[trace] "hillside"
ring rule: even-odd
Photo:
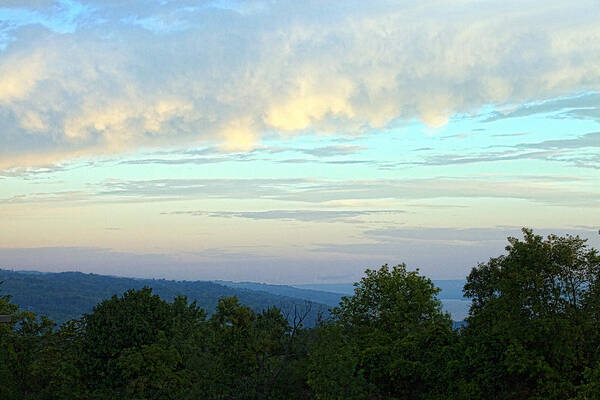
[[[273,294],[297,298],[325,304],[331,307],[337,306],[344,294],[342,293],[334,293],[330,291],[307,289],[286,285],[274,285],[261,283],[249,282],[213,281],[216,283],[233,288],[267,292]]]
[[[145,286],[149,287],[162,298],[169,301],[179,295],[187,296],[190,301],[195,300],[207,313],[212,314],[220,297],[237,296],[241,303],[257,311],[273,306],[279,307],[284,314],[296,307],[300,311],[306,307],[306,300],[239,287],[235,288],[207,281],[175,281],[125,278],[75,272],[53,273],[41,273],[33,271],[21,272],[0,269],[0,281],[4,282],[0,287],[0,294],[8,294],[12,296],[11,300],[25,310],[30,310],[42,315],[46,315],[59,324],[71,319],[80,317],[83,313],[90,313],[98,303],[115,295],[120,295],[130,289],[139,289]],[[306,326],[314,326],[320,314],[327,317],[329,305],[312,302],[311,311],[306,320]]]

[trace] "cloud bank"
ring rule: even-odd
[[[86,191],[64,191],[23,194],[0,199],[0,204],[95,202],[108,202],[112,203],[177,201],[198,199],[265,200],[287,202],[299,202],[309,205],[348,208],[358,207],[368,209],[373,205],[381,212],[401,212],[389,209],[386,201],[402,201],[449,198],[478,199],[517,199],[555,206],[576,206],[580,208],[597,207],[600,203],[596,181],[581,179],[577,186],[571,185],[578,177],[555,177],[531,176],[524,180],[500,176],[492,180],[482,178],[438,177],[415,179],[383,179],[344,181],[304,179],[187,179],[125,180],[112,179],[105,181],[94,190]],[[315,214],[315,210],[271,210],[265,213],[255,212],[234,212],[224,216],[257,219],[317,219],[337,215],[325,211]],[[359,216],[348,213],[337,217]],[[381,206],[388,208],[382,211]]]
[[[422,273],[435,279],[463,279],[478,262],[486,262],[490,256],[503,255],[507,236],[522,237],[519,227],[498,227],[458,229],[413,227],[380,229],[365,231],[361,242],[345,243],[314,243],[308,250],[308,255],[286,254],[274,257],[254,251],[250,248],[217,248],[204,250],[184,257],[158,253],[138,253],[113,251],[104,248],[90,247],[0,248],[1,269],[32,269],[51,272],[70,270],[85,272],[111,274],[121,276],[194,280],[207,279],[245,280],[278,283],[317,281],[347,282],[360,280],[366,268],[376,268],[385,263],[406,262],[410,268],[420,268]],[[595,227],[578,226],[565,229],[535,229],[536,234],[578,235],[589,240],[588,244],[597,249],[600,243]]]
[[[600,91],[600,26],[596,21],[600,6],[597,1],[454,1],[292,1],[157,1],[153,2],[87,1],[3,1],[0,42],[4,48],[0,54],[0,169],[45,164],[73,157],[125,152],[148,147],[170,147],[195,143],[214,144],[227,151],[246,151],[256,147],[266,135],[296,135],[305,132],[356,134],[390,126],[398,121],[418,119],[431,126],[442,126],[452,114],[472,112],[487,104],[520,104],[532,100],[549,99],[584,91]]]

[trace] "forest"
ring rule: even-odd
[[[181,295],[167,302],[147,287],[133,288],[97,304],[90,313],[58,325],[46,316],[19,309],[7,293],[0,296],[0,314],[10,315],[10,323],[0,323],[0,399],[8,399],[382,399],[599,399],[600,391],[600,254],[578,236],[540,236],[525,228],[522,238],[509,237],[506,252],[472,268],[462,292],[472,303],[464,326],[456,330],[449,315],[443,311],[434,282],[403,264],[366,270],[363,278],[355,284],[354,295],[345,297],[311,328],[305,323],[313,311],[308,303],[283,308],[267,307],[257,310],[241,303],[237,297],[222,297],[210,313]]]

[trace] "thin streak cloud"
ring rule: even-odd
[[[266,211],[249,211],[227,212],[189,211],[174,211],[163,214],[168,215],[206,216],[216,218],[241,218],[255,220],[276,220],[306,222],[343,222],[356,221],[357,217],[367,216],[377,214],[399,214],[405,212],[401,210],[375,210],[345,211],[323,210],[270,210]]]

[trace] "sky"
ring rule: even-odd
[[[574,234],[588,239],[591,246],[600,248],[600,5],[599,1],[377,0],[245,0],[146,0],[0,0],[0,268],[90,272],[123,276],[197,280],[216,279],[278,283],[325,283],[357,281],[366,269],[403,262],[433,279],[462,279],[479,263],[504,253],[507,236],[521,237],[520,227],[531,227],[537,234]]]

